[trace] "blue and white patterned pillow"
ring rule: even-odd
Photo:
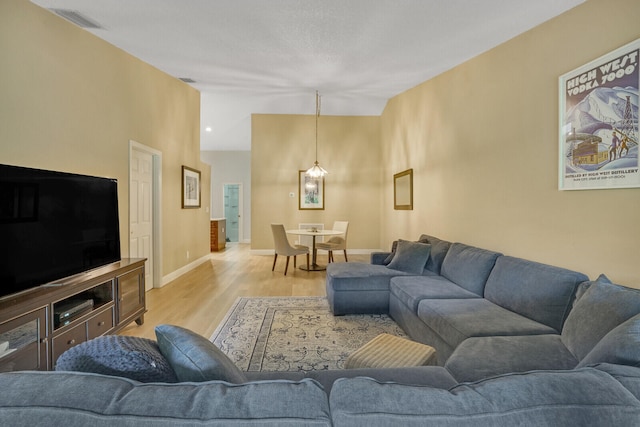
[[[156,342],[148,339],[128,336],[106,335],[76,345],[65,352],[57,360],[55,370],[60,371],[69,371],[88,372],[127,378],[142,382],[178,382],[175,373],[167,360],[162,354]]]

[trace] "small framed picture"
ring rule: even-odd
[[[394,210],[413,210],[413,169],[409,169],[394,175]]]
[[[201,185],[200,187],[201,172],[195,169],[190,168],[186,166],[182,166],[182,208],[201,208]]]
[[[316,178],[307,176],[304,170],[299,170],[299,210],[324,210],[324,177]]]

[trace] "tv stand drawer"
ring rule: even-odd
[[[52,341],[54,366],[55,366],[55,362],[62,353],[76,345],[86,341],[87,337],[86,325],[84,322],[71,328],[58,336],[54,337]]]
[[[99,313],[87,320],[87,333],[88,339],[92,339],[96,337],[104,335],[110,331],[114,326],[114,307],[113,305],[102,312]]]

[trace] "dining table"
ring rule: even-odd
[[[317,264],[316,237],[319,236],[332,236],[344,234],[344,232],[339,230],[321,229],[293,229],[289,230],[285,230],[287,234],[297,235],[312,236],[312,261],[307,270],[306,264],[299,267],[300,269],[308,271],[321,271],[326,270],[326,266],[321,265]]]

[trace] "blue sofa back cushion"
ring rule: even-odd
[[[58,372],[32,372],[0,373],[0,389],[18,391],[14,393],[0,392],[0,425],[11,426],[114,426],[122,427],[129,426],[202,426],[206,425],[227,426],[277,426],[288,425],[331,426],[328,400],[325,392],[317,382],[309,379],[298,381],[265,381],[242,384],[230,384],[219,380],[202,383],[143,384],[123,378],[84,373]]]
[[[582,359],[578,365],[580,367],[598,363],[605,363],[616,364],[640,367],[640,313],[615,328],[602,338],[588,354]]]
[[[562,340],[566,347],[581,361],[605,335],[622,323],[640,313],[640,291],[613,284],[602,274],[596,281],[585,283],[588,287],[586,291],[576,302],[565,323],[562,333]]]
[[[431,245],[423,243],[403,240],[399,240],[397,246],[395,253],[392,260],[387,266],[388,268],[401,271],[412,274],[421,275],[424,269],[431,250]]]
[[[460,286],[480,296],[483,296],[485,285],[490,273],[493,268],[497,258],[502,255],[499,253],[475,247],[460,243],[453,243],[447,252],[442,264],[440,274]]]
[[[172,325],[157,325],[155,331],[160,350],[169,362],[175,372],[179,382],[200,382],[212,380],[220,380],[232,383],[242,383],[247,381],[245,374],[216,346],[211,342],[203,337],[187,329]]]
[[[335,382],[330,397],[330,404],[334,426],[354,426],[371,427],[397,425],[410,426],[421,426],[430,425],[463,427],[502,426],[587,426],[635,426],[640,416],[640,402],[619,382],[603,371],[589,368],[569,371],[537,371],[521,374],[510,374],[472,383],[463,383],[446,391],[424,386],[412,386],[394,383],[381,383],[369,378],[340,379]]]
[[[553,328],[559,333],[562,329],[563,323],[571,308],[571,303],[577,286],[582,282],[589,279],[586,275],[574,271],[509,256],[503,256],[497,260],[485,287],[484,297],[498,305]]]
[[[127,378],[142,382],[178,382],[177,377],[169,363],[163,355],[155,341],[144,338],[114,335],[106,335],[79,344],[66,351],[57,359],[55,370],[60,371],[66,371],[87,372]]]

